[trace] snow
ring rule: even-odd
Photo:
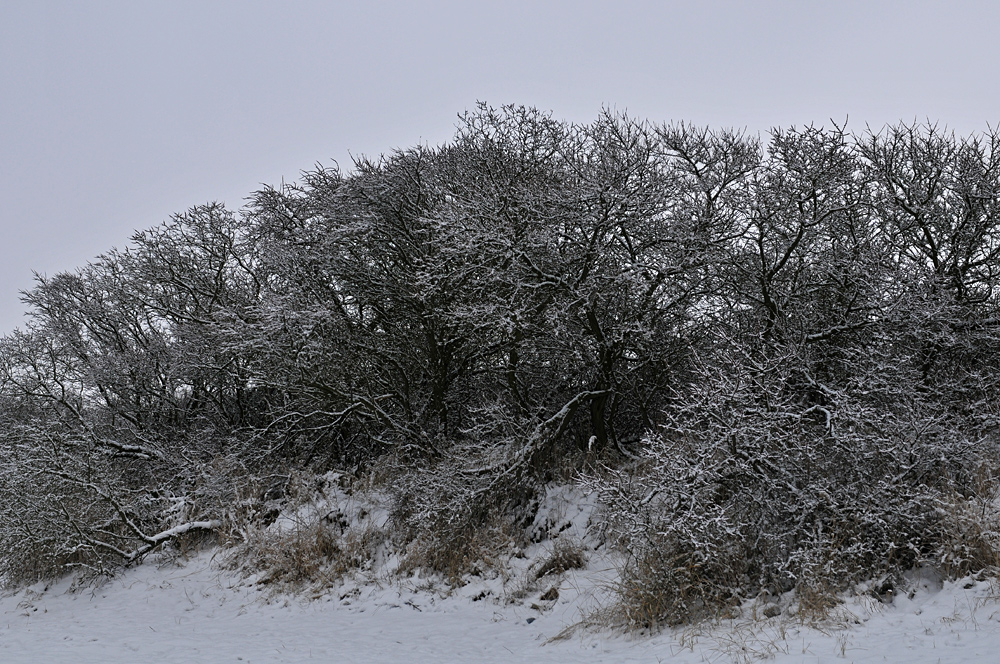
[[[492,578],[468,577],[465,585],[453,590],[432,578],[397,578],[367,569],[330,589],[291,595],[257,583],[264,577],[233,571],[224,553],[209,550],[186,558],[154,558],[98,585],[74,584],[72,579],[37,585],[0,597],[0,664],[72,661],[76,663],[173,662],[405,662],[424,663],[525,661],[540,664],[571,662],[803,662],[990,662],[1000,650],[1000,591],[994,583],[968,578],[946,583],[930,569],[914,570],[890,604],[862,592],[846,599],[831,619],[819,627],[804,625],[789,612],[790,595],[746,606],[738,619],[664,631],[654,635],[621,635],[595,626],[594,614],[607,604],[617,568],[595,525],[596,499],[577,486],[549,486],[528,535],[535,542],[512,559],[505,573]],[[289,528],[295,517],[307,520],[313,511],[337,513],[352,524],[382,523],[386,515],[372,501],[346,495],[330,477],[319,503],[298,506],[271,525],[276,533]],[[560,544],[586,552],[587,567],[539,577],[551,552]],[[763,618],[763,609],[773,603],[783,610],[779,616]]]
[[[842,623],[821,629],[806,627],[792,618],[744,619],[707,626],[666,631],[654,636],[623,636],[575,625],[613,571],[593,558],[587,569],[573,571],[561,578],[559,599],[546,603],[528,596],[520,605],[498,596],[500,581],[475,579],[450,595],[432,582],[415,578],[392,584],[347,584],[318,599],[273,595],[230,572],[222,571],[207,552],[182,563],[143,564],[98,587],[73,588],[68,579],[48,587],[38,585],[0,599],[0,661],[7,663],[72,661],[76,663],[157,662],[537,662],[715,662],[769,660],[779,662],[986,662],[1000,652],[1000,608],[993,585],[968,579],[941,583],[929,575],[914,578],[912,599],[905,593],[886,606],[869,596],[847,601]]]

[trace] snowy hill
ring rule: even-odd
[[[190,554],[159,554],[111,579],[85,583],[68,578],[52,584],[40,583],[0,598],[0,663],[26,662],[352,662],[634,662],[983,662],[1000,646],[1000,593],[995,580],[961,579],[947,582],[929,568],[909,572],[893,597],[857,590],[819,622],[807,623],[796,614],[795,593],[744,602],[730,618],[648,633],[626,633],[608,627],[621,562],[599,533],[593,496],[572,485],[549,485],[529,530],[531,544],[512,553],[503,564],[451,583],[436,574],[400,572],[398,554],[379,555],[380,564],[351,571],[333,582],[289,584],[236,549],[217,547]],[[279,545],[290,546],[281,536],[322,514],[336,514],[348,533],[382,521],[376,497],[347,494],[330,483],[309,502],[291,505],[266,529]],[[258,547],[265,543],[260,532],[250,538]]]
[[[993,585],[968,579],[940,584],[931,579],[916,580],[911,598],[905,594],[886,606],[871,598],[856,598],[843,605],[843,618],[821,629],[802,625],[790,617],[746,617],[709,626],[669,630],[654,636],[623,637],[580,626],[568,630],[590,609],[607,570],[596,564],[566,573],[559,584],[559,599],[546,603],[529,596],[523,603],[508,603],[490,595],[497,590],[496,582],[477,580],[450,594],[418,579],[391,585],[346,586],[317,600],[277,596],[252,586],[232,573],[220,571],[207,552],[183,563],[143,564],[100,586],[72,590],[68,580],[47,587],[39,585],[0,599],[0,661],[7,663],[72,661],[76,663],[157,662],[535,662],[738,662],[762,659],[781,662],[989,662],[1000,647],[1000,605]]]

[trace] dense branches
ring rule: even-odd
[[[509,495],[511,503],[490,509],[528,510],[532,486],[561,465],[599,461],[622,473],[598,483],[618,510],[623,536],[663,543],[684,561],[708,546],[744,561],[731,583],[782,586],[805,578],[833,537],[855,538],[849,553],[870,569],[935,555],[935,509],[946,496],[979,496],[973,477],[996,447],[1000,182],[995,134],[964,139],[921,124],[857,136],[837,127],[774,130],[766,144],[739,133],[680,125],[656,125],[608,112],[586,125],[565,124],[533,109],[481,107],[462,116],[453,142],[359,160],[351,172],[319,167],[294,185],[258,192],[238,215],[214,204],[191,209],[76,271],[39,279],[25,296],[30,323],[0,342],[3,470],[0,545],[6,550],[45,549],[49,566],[129,561],[185,532],[216,527],[227,497],[204,489],[212,466],[264,471],[278,464],[360,468],[387,461],[401,472],[422,469],[400,485],[414,505],[433,505],[435,489],[446,490],[455,513],[441,518],[472,527],[489,512],[481,503]],[[11,554],[7,575],[32,575]],[[428,472],[448,480],[435,487],[417,480]]]

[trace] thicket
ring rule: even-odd
[[[931,125],[901,125],[854,135],[839,127],[774,130],[763,143],[754,136],[681,124],[658,125],[607,112],[590,124],[565,124],[533,109],[481,107],[462,116],[453,141],[356,161],[351,171],[320,167],[295,184],[259,191],[238,214],[216,204],[195,207],[70,273],[36,277],[25,328],[0,339],[0,574],[11,583],[49,576],[73,567],[101,570],[137,560],[165,542],[228,528],[233,516],[282,493],[282,476],[301,468],[391,476],[396,530],[422,563],[456,576],[453,550],[470,551],[531,521],[538,487],[569,468],[581,470],[606,501],[611,532],[629,556],[622,577],[623,616],[633,626],[688,620],[766,591],[824,592],[928,562],[957,574],[997,565],[995,511],[1000,373],[1000,134],[958,137]]]

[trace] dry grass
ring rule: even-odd
[[[1000,514],[997,510],[996,504],[1000,494],[1000,481],[991,470],[984,467],[978,471],[973,496],[964,496],[954,493],[945,496],[940,502],[939,509],[942,515],[936,563],[947,578],[958,578],[974,572],[986,570],[995,574],[1000,573]]]
[[[326,486],[325,478],[306,473],[290,474],[278,491],[267,487],[265,481],[250,481],[229,513],[226,535],[229,539],[228,567],[257,575],[257,583],[283,591],[321,590],[335,585],[351,572],[372,570],[387,538],[386,530],[368,519],[348,518],[344,511],[348,506],[337,503],[345,497],[337,493],[332,500],[325,491],[337,489]]]
[[[395,543],[403,552],[398,571],[402,574],[425,572],[442,576],[452,586],[462,586],[470,575],[498,575],[504,573],[511,556],[527,544],[525,521],[535,514],[532,510],[534,490],[528,483],[514,476],[501,482],[491,481],[488,477],[470,476],[445,463],[438,463],[428,468],[401,472],[394,488],[390,521],[393,525]],[[427,481],[431,472],[437,481]]]
[[[320,518],[303,523],[283,532],[259,531],[240,547],[237,556],[241,568],[258,574],[258,584],[273,586],[278,589],[299,590],[307,588],[313,590],[327,588],[336,584],[352,571],[370,569],[385,538],[384,532],[374,527],[349,529],[345,533]]]
[[[539,593],[538,599],[542,606],[559,598],[559,588],[563,575],[570,570],[586,568],[587,558],[584,544],[575,538],[563,537],[555,540],[550,550],[545,554],[540,556],[521,573],[513,576],[508,582],[505,589],[507,602],[520,602],[535,593]],[[532,607],[541,610],[541,606],[533,604]]]
[[[506,562],[525,538],[508,520],[476,527],[449,529],[438,531],[430,528],[418,533],[409,543],[398,567],[398,573],[405,575],[425,571],[442,575],[448,583],[454,586],[462,586],[469,575],[483,575],[498,574],[503,571]]]
[[[583,545],[580,541],[570,538],[561,538],[556,540],[549,555],[542,560],[532,572],[535,580],[539,580],[546,576],[553,575],[559,575],[573,569],[583,569],[587,563],[587,557]]]
[[[655,630],[663,626],[674,626],[724,616],[741,601],[734,591],[738,584],[738,577],[743,563],[735,553],[727,556],[723,549],[714,560],[702,560],[692,551],[674,542],[651,543],[622,567],[617,587],[618,605],[614,613],[617,623],[629,630]]]
[[[797,616],[801,622],[813,624],[820,624],[834,616],[835,609],[843,603],[836,590],[820,579],[810,583],[800,583],[796,590],[795,596],[797,605]]]

